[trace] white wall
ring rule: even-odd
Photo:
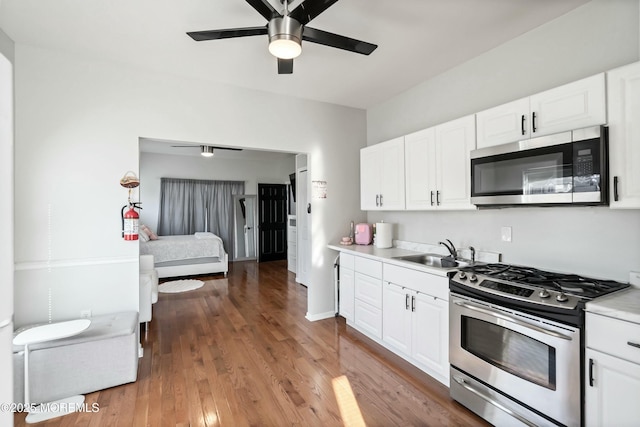
[[[295,172],[295,155],[291,154],[281,158],[274,158],[267,153],[263,159],[235,159],[216,156],[209,158],[197,156],[171,155],[141,152],[140,157],[140,200],[143,204],[140,214],[140,222],[149,225],[153,231],[157,230],[157,225],[160,196],[160,178],[164,177],[190,179],[245,181],[245,194],[257,194],[257,183],[268,183],[283,184],[288,182],[290,174]]]
[[[368,144],[372,144],[453,119],[638,60],[640,56],[639,2],[623,0],[595,0],[571,12],[428,81],[367,111]],[[640,270],[640,211],[621,212],[600,208],[518,208],[464,212],[416,212],[368,213],[369,222],[383,220],[401,224],[396,239],[432,243],[448,238],[458,245],[472,245],[481,250],[497,251],[504,254],[504,261],[619,280],[628,281],[628,270]],[[500,242],[501,226],[513,226],[513,243]]]
[[[50,298],[52,318],[77,317],[81,309],[92,309],[94,314],[137,307],[138,245],[120,238],[120,208],[126,202],[127,194],[118,182],[127,170],[138,172],[138,138],[162,139],[212,144],[233,142],[240,147],[309,153],[311,179],[328,181],[329,198],[314,202],[313,227],[312,277],[308,293],[308,314],[312,317],[333,313],[332,263],[334,254],[325,246],[343,234],[350,220],[365,217],[359,212],[357,167],[360,148],[365,145],[365,111],[259,92],[138,69],[50,50],[16,44],[16,211],[21,213],[16,217],[16,323],[22,324],[46,320]],[[282,126],[282,111],[287,111],[288,125]]]
[[[0,322],[4,323],[13,314],[14,280],[13,230],[14,224],[14,184],[13,173],[14,169],[13,154],[14,150],[13,77],[13,67],[14,49],[13,42],[0,29],[0,201],[0,237],[0,279]],[[13,331],[12,324],[0,328],[0,369],[3,373],[3,380],[0,386],[0,402],[6,403],[13,402],[13,374],[12,345]],[[13,425],[13,414],[9,411],[0,411],[0,426]]]

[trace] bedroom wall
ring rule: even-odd
[[[153,230],[157,230],[157,225],[160,196],[160,178],[164,177],[194,179],[245,181],[245,195],[257,195],[257,183],[288,183],[290,174],[295,172],[295,155],[276,154],[267,152],[260,158],[237,159],[225,157],[223,153],[212,158],[205,158],[201,156],[170,155],[164,154],[140,152],[140,200],[143,204],[143,209],[140,213],[140,222],[149,225]]]
[[[359,190],[358,169],[359,149],[366,144],[365,111],[277,95],[175,76],[52,50],[16,44],[16,211],[21,213],[16,219],[16,324],[77,317],[82,309],[91,309],[94,314],[138,308],[138,243],[123,241],[120,236],[120,209],[127,199],[127,192],[119,184],[119,180],[129,169],[139,173],[139,138],[158,139],[225,145],[229,140],[242,147],[309,153],[311,178],[328,182],[328,198],[313,202],[312,228],[313,232],[311,282],[308,287],[308,318],[313,319],[333,314],[333,252],[326,246],[344,233],[350,220],[364,220],[355,195]],[[288,126],[281,126],[282,111],[287,111]]]
[[[594,0],[561,17],[504,44],[367,111],[368,145],[463,116],[635,61],[640,58],[639,2],[635,0]],[[505,262],[571,272],[623,281],[629,281],[629,270],[640,270],[640,215],[637,211],[621,211],[602,207],[584,208],[526,208],[461,212],[411,212],[369,213],[368,222],[384,221],[400,224],[396,238],[433,244],[447,237],[460,246],[473,245],[476,249],[501,252]],[[512,226],[513,241],[509,243],[501,241],[501,226]]]

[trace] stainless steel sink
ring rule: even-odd
[[[452,257],[440,254],[426,253],[427,254],[422,254],[394,257],[394,259],[411,262],[424,265],[429,267],[444,268],[453,268],[460,267],[468,265],[468,263],[461,261],[457,260],[453,260]]]

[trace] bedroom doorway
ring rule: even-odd
[[[257,259],[256,230],[255,224],[256,222],[256,205],[257,203],[255,195],[233,195],[234,211],[234,252],[233,257],[234,261],[247,260]]]
[[[287,189],[285,184],[262,184],[258,183],[258,214],[259,246],[258,261],[261,262],[287,259]]]

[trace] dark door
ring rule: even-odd
[[[287,226],[286,214],[287,198],[286,184],[258,184],[259,226],[259,262],[278,260],[283,260],[287,258],[287,238],[286,234]]]

